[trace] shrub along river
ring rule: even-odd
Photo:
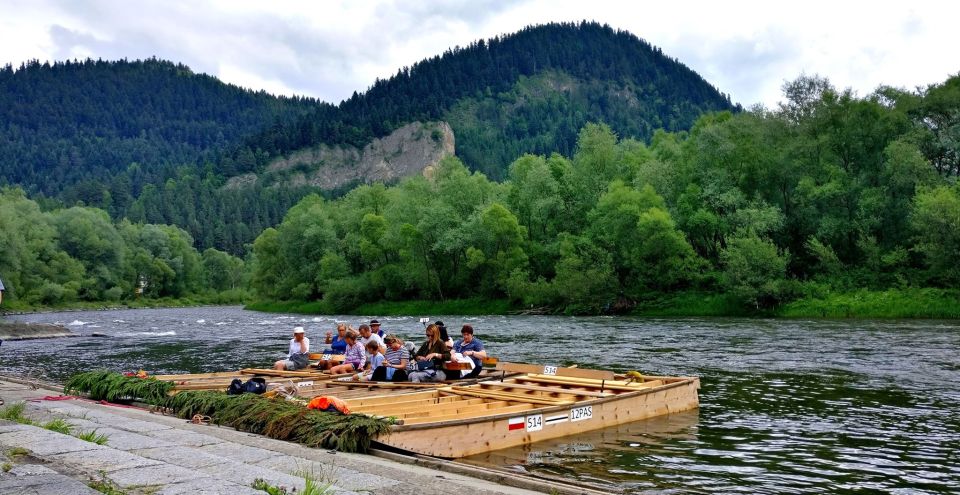
[[[856,492],[941,493],[958,490],[960,480],[960,322],[916,321],[818,321],[739,319],[678,319],[518,316],[458,317],[441,317],[455,335],[463,322],[472,324],[491,354],[506,360],[640,371],[650,374],[701,376],[701,410],[658,418],[613,429],[473,457],[468,461],[501,464],[518,470],[598,484],[610,490],[633,493],[696,492],[791,493]],[[339,319],[358,324],[358,317],[316,317],[256,313],[233,307],[53,313],[9,317],[15,320],[64,324],[80,335],[100,333],[106,336],[8,342],[0,346],[0,371],[61,381],[75,372],[99,368],[123,371],[145,369],[153,373],[207,372],[268,365],[284,354],[292,327],[303,323],[317,350],[323,334]],[[381,318],[385,329],[420,342],[424,331],[417,318]]]

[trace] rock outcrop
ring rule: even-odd
[[[248,174],[231,178],[225,187],[237,188],[263,181],[265,185],[280,186],[299,186],[308,185],[330,190],[361,183],[392,182],[404,177],[421,173],[426,169],[433,167],[444,158],[455,154],[455,138],[451,127],[445,122],[413,122],[396,130],[389,135],[372,141],[361,150],[350,146],[331,146],[324,144],[294,152],[287,157],[282,157],[271,162],[260,176]]]

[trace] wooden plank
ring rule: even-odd
[[[476,418],[480,418],[488,416],[511,413],[517,413],[537,408],[537,405],[526,403],[483,411],[479,411],[463,414],[454,414],[442,416],[413,418],[403,420],[405,425],[411,424],[440,423],[446,421]]]
[[[399,400],[391,402],[378,402],[370,404],[363,404],[364,400],[348,401],[351,411],[363,412],[370,411],[384,411],[390,409],[422,409],[455,402],[462,400],[461,396],[444,396],[427,399]]]
[[[457,400],[448,401],[427,406],[417,405],[397,407],[387,404],[376,406],[371,406],[357,410],[351,409],[351,412],[359,412],[370,415],[388,415],[402,417],[401,415],[412,414],[420,415],[461,409],[470,406],[489,404],[486,400],[481,398],[465,399],[456,396]]]
[[[420,402],[402,402],[386,404],[379,404],[351,407],[351,412],[361,412],[365,414],[380,413],[384,411],[390,411],[405,412],[421,410],[428,408],[444,407],[448,405],[467,401],[468,400],[474,403],[481,403],[485,400],[479,398],[469,399],[464,399],[459,396],[445,396],[432,403],[424,404]]]
[[[473,369],[470,363],[464,363],[453,361],[443,362],[443,367],[445,370],[449,370],[460,371]]]
[[[495,357],[488,356],[480,359],[483,366],[493,366],[495,365],[500,361]]]
[[[419,383],[397,382],[372,382],[350,381],[344,381],[332,380],[324,383],[330,386],[345,387],[351,388],[356,387],[370,388],[397,389],[403,388],[408,389],[432,389],[441,387],[444,384],[434,383]]]
[[[388,411],[383,414],[398,417],[401,419],[445,417],[455,416],[460,417],[470,415],[479,412],[488,412],[501,409],[505,407],[510,407],[510,402],[504,401],[482,402],[478,404],[468,405],[460,405],[463,401],[457,401],[449,405],[458,407],[450,407],[444,410],[431,408],[424,410],[399,413],[392,411]]]
[[[532,385],[527,385],[509,382],[481,382],[478,385],[484,388],[493,388],[512,389],[538,391],[548,393],[553,393],[587,397],[607,397],[613,395],[605,392],[602,393],[597,391],[569,389],[553,387],[548,387]]]
[[[240,373],[246,375],[259,375],[264,376],[287,377],[287,378],[298,377],[316,379],[326,379],[334,375],[325,374],[318,371],[294,371],[267,369],[247,368],[240,370]]]
[[[507,400],[517,402],[526,402],[534,404],[551,405],[561,405],[574,403],[576,401],[548,397],[531,395],[489,391],[462,387],[451,387],[451,390],[441,390],[441,392],[500,400]]]
[[[341,354],[330,354],[328,360],[334,362],[341,362],[345,360],[345,355]],[[323,360],[323,356],[328,354],[318,353],[308,353],[308,360],[314,361]]]
[[[228,372],[198,373],[190,374],[178,374],[154,375],[151,377],[162,381],[168,381],[182,379],[212,378],[231,376],[235,376],[239,374],[239,371],[230,371]]]
[[[519,382],[530,382],[557,385],[566,385],[590,387],[599,390],[602,385],[598,382],[595,384],[581,384],[564,380],[553,377],[545,377],[536,375],[531,376],[517,377],[512,380]],[[647,382],[625,385],[613,383],[604,383],[602,388],[605,390],[627,392],[641,390],[662,385],[661,381],[651,381]]]
[[[501,362],[497,364],[497,369],[509,372],[514,372],[534,374],[544,374],[554,376],[585,378],[600,380],[611,380],[615,378],[615,374],[611,371],[601,370],[594,370],[575,368],[555,367],[540,365]]]
[[[398,400],[396,395],[383,394],[383,395],[374,396],[363,399],[360,401],[350,403],[351,407],[357,407],[367,405],[395,402]],[[403,400],[408,401],[412,401],[421,400],[429,402],[431,400],[435,400],[440,397],[437,392],[437,390],[430,390],[428,391],[411,393],[403,395]]]

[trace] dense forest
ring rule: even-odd
[[[632,34],[587,22],[534,26],[509,35],[478,41],[404,68],[337,105],[301,98],[280,98],[227,85],[210,76],[194,73],[186,66],[158,60],[31,63],[0,69],[0,184],[19,185],[45,209],[78,205],[102,208],[115,220],[178,225],[189,233],[200,250],[211,246],[242,257],[262,228],[277,225],[285,211],[311,191],[333,198],[345,192],[279,187],[224,188],[227,178],[264,168],[273,159],[319,143],[360,146],[407,123],[419,120],[448,120],[456,135],[458,155],[471,170],[480,170],[493,180],[506,178],[508,164],[523,153],[571,155],[579,131],[588,121],[607,122],[618,135],[648,141],[655,129],[684,130],[703,112],[734,109],[729,99],[688,68]]]
[[[279,227],[266,229],[255,241],[252,285],[262,298],[277,300],[321,300],[331,311],[347,311],[369,301],[460,298],[509,299],[516,305],[586,313],[626,310],[664,294],[688,292],[729,295],[745,308],[764,309],[795,299],[863,288],[956,287],[960,280],[956,257],[960,250],[960,75],[915,93],[886,87],[864,97],[833,88],[824,78],[802,77],[784,86],[784,102],[774,110],[758,107],[741,113],[717,112],[700,116],[689,132],[656,131],[649,144],[632,138],[622,139],[606,124],[589,124],[580,130],[574,155],[523,155],[510,164],[507,181],[497,183],[450,157],[429,177],[412,177],[395,186],[361,186],[333,202],[311,194],[290,210]]]
[[[246,296],[247,272],[244,261],[212,248],[198,253],[189,234],[176,226],[132,223],[125,220],[115,224],[104,210],[87,207],[74,207],[44,212],[18,188],[0,187],[0,273],[7,291],[4,303],[7,307],[55,306],[85,301],[98,302],[118,302],[138,299],[204,297],[211,302],[235,302]]]

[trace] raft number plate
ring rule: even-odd
[[[536,415],[526,416],[525,428],[527,432],[532,432],[539,431],[543,429],[543,416],[540,414]]]
[[[321,360],[329,361],[330,360],[332,356],[329,354],[324,354],[321,356]]]
[[[571,422],[585,420],[592,418],[592,406],[584,406],[571,409],[569,414]]]
[[[544,366],[543,373],[543,375],[556,375],[557,373],[557,367],[555,366]]]

